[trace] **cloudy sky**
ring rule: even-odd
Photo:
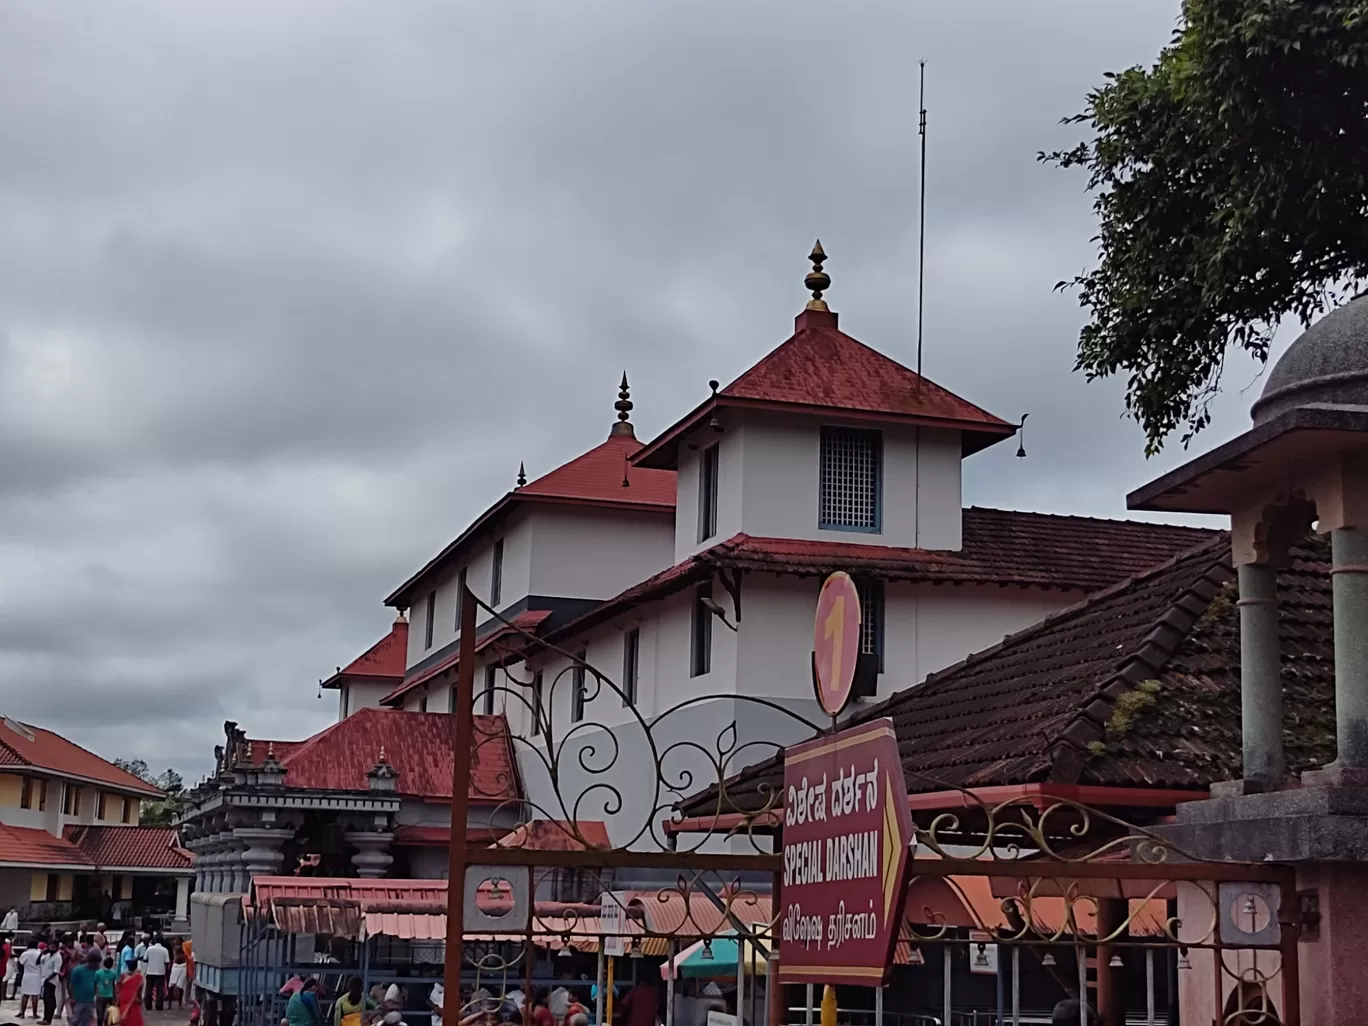
[[[258,734],[301,737],[330,721],[334,699],[316,700],[316,682],[388,629],[382,597],[511,484],[520,459],[537,475],[604,437],[619,373],[629,371],[640,435],[649,436],[784,339],[801,304],[805,253],[820,235],[844,328],[895,357],[914,360],[917,210],[916,58],[927,58],[930,147],[925,370],[935,379],[1009,419],[1030,411],[1025,462],[1003,444],[967,462],[966,500],[979,504],[1121,516],[1126,490],[1182,460],[1178,446],[1148,464],[1116,383],[1090,384],[1070,372],[1080,311],[1052,285],[1089,265],[1093,219],[1080,175],[1037,165],[1035,153],[1076,138],[1058,122],[1108,70],[1151,59],[1171,33],[1178,3],[1075,0],[949,4],[918,0],[689,2],[438,2],[0,3],[0,711],[63,731],[107,756],[137,756],[199,776],[228,717]],[[1257,369],[1234,360],[1207,446],[1242,429]]]

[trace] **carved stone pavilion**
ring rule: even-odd
[[[1184,848],[1205,858],[1292,863],[1297,866],[1301,920],[1309,925],[1300,944],[1302,1022],[1338,1026],[1368,1022],[1368,974],[1363,971],[1362,930],[1368,915],[1368,299],[1365,295],[1330,313],[1302,334],[1276,364],[1253,411],[1251,429],[1130,494],[1128,504],[1135,509],[1227,514],[1231,517],[1232,553],[1238,581],[1242,778],[1212,785],[1210,799],[1179,806],[1173,835]],[[1296,566],[1295,543],[1312,530],[1329,535],[1335,758],[1323,766],[1289,776],[1287,747],[1300,741],[1299,723],[1317,712],[1283,700],[1293,692],[1304,652],[1284,652],[1282,644],[1305,611],[1297,604],[1280,611],[1279,575]]]

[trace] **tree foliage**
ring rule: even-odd
[[[169,768],[156,775],[152,774],[145,760],[138,759],[134,760],[114,759],[113,765],[161,789],[166,795],[165,799],[142,800],[139,823],[152,826],[171,826],[178,820],[184,808],[184,782],[180,774]]]
[[[1266,361],[1273,329],[1289,314],[1307,324],[1368,276],[1368,0],[1186,0],[1176,33],[1153,66],[1107,74],[1105,84],[1088,95],[1084,111],[1065,122],[1090,125],[1092,138],[1072,149],[1039,155],[1045,161],[1086,168],[1100,221],[1098,266],[1059,287],[1075,286],[1089,318],[1080,335],[1076,367],[1093,378],[1127,374],[1126,409],[1143,425],[1151,455],[1175,429],[1185,428],[1184,445],[1209,422],[1208,404],[1219,385],[1225,355],[1234,345]]]

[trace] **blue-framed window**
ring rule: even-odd
[[[881,529],[882,471],[882,439],[879,431],[844,428],[822,427],[820,446],[819,528],[824,529],[878,534]]]
[[[885,586],[882,580],[857,578],[856,583],[861,609],[860,648],[861,655],[877,655],[879,669],[882,673],[884,666],[884,658]]]
[[[698,533],[698,541],[702,543],[717,533],[719,476],[719,447],[715,444],[703,451],[700,461]]]

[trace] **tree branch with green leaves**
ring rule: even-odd
[[[1058,287],[1074,287],[1089,319],[1081,330],[1076,365],[1090,379],[1127,375],[1126,410],[1143,426],[1150,455],[1177,429],[1185,445],[1210,422],[1209,403],[1219,388],[1225,357],[1233,346],[1266,361],[1274,328],[1289,315],[1306,325],[1368,278],[1368,0],[1186,0],[1175,36],[1152,67],[1113,72],[1067,123],[1089,125],[1092,138],[1066,150],[1039,154],[1042,161],[1087,169],[1100,221],[1098,266]]]

